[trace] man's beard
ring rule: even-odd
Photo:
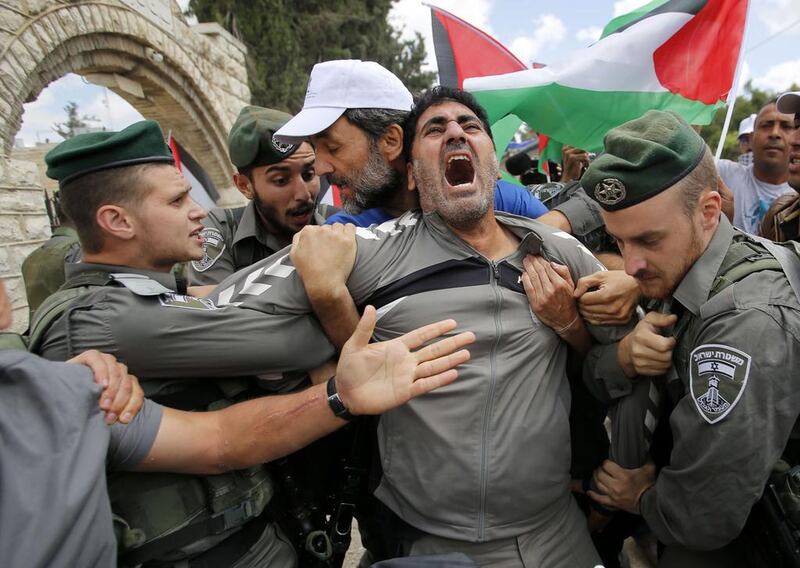
[[[367,209],[386,206],[391,198],[401,189],[402,175],[384,160],[378,148],[376,140],[369,138],[369,157],[363,168],[348,177],[329,174],[328,178],[330,183],[346,188],[343,197],[343,207],[348,213],[357,214]]]
[[[265,204],[255,192],[253,198],[254,205],[259,218],[267,232],[274,234],[280,240],[284,240],[291,239],[293,235],[297,232],[297,229],[280,221],[277,211],[274,207]],[[292,208],[286,211],[286,218],[290,218],[294,215],[302,215],[314,210],[314,201],[307,201],[307,202]]]
[[[683,257],[683,262],[680,268],[673,275],[669,275],[670,280],[667,280],[668,275],[662,272],[657,274],[646,270],[639,270],[634,276],[637,280],[652,276],[658,277],[661,281],[661,290],[656,294],[652,294],[648,296],[655,299],[665,299],[673,294],[688,272],[694,264],[704,252],[703,244],[700,238],[699,232],[696,226],[692,223],[691,228],[691,238],[687,252]],[[647,295],[648,291],[640,286],[640,290]]]
[[[412,162],[412,175],[420,195],[421,201],[425,206],[426,211],[436,211],[447,224],[458,229],[468,229],[474,226],[484,218],[492,205],[494,200],[495,181],[497,177],[497,166],[493,159],[490,164],[481,164],[474,162],[475,173],[474,178],[480,193],[464,198],[449,198],[446,194],[446,181],[437,168],[430,168],[418,160]],[[460,149],[464,145],[448,145],[446,150]]]

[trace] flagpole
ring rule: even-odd
[[[748,34],[748,26],[750,19],[750,13],[752,4],[752,0],[748,0],[743,36],[733,82],[731,90],[728,97],[728,107],[715,155],[716,160],[720,159],[724,146],[724,142],[728,132],[739,89],[740,76],[744,61],[745,45]]]

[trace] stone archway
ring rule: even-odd
[[[244,45],[216,24],[188,25],[174,0],[93,0],[70,2],[59,0],[0,0],[0,131],[0,275],[9,285],[19,329],[27,318],[24,291],[18,269],[25,256],[50,235],[34,164],[9,159],[13,139],[20,126],[24,103],[34,100],[49,83],[71,72],[112,89],[146,117],[159,121],[163,129],[172,133],[204,167],[221,192],[221,202],[235,202],[237,193],[229,188],[233,169],[227,157],[226,136],[241,107],[249,102]]]

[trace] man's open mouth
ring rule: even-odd
[[[475,172],[471,157],[465,154],[452,155],[446,160],[445,178],[448,184],[455,187],[461,185],[473,183]]]
[[[308,215],[313,209],[313,205],[305,205],[290,210],[287,212],[289,216],[298,217],[302,217]]]

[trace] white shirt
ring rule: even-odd
[[[731,190],[735,198],[733,225],[749,233],[758,234],[761,221],[774,200],[782,194],[793,191],[787,182],[775,185],[758,180],[755,176],[753,170],[753,165],[745,166],[729,160],[721,159],[716,162],[719,173],[723,181]]]

